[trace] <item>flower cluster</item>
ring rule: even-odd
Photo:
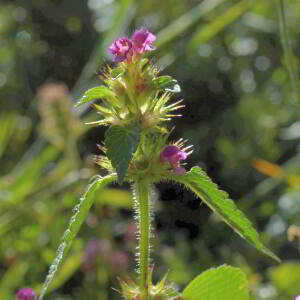
[[[35,300],[36,298],[36,293],[30,288],[24,288],[20,290],[19,290],[16,295],[16,300]]]
[[[112,54],[114,58],[115,62],[119,62],[126,61],[131,62],[133,55],[138,56],[146,51],[151,51],[155,49],[153,45],[156,39],[156,36],[145,28],[140,28],[142,29],[137,30],[133,33],[132,38],[124,37],[119,38],[112,43],[108,50]]]

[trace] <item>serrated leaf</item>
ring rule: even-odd
[[[128,170],[128,167],[133,155],[135,152],[140,141],[140,128],[137,126],[124,127],[120,126],[112,126],[105,132],[105,145],[107,149],[107,157],[111,160],[112,166],[116,169],[118,176],[118,180],[119,184],[122,184]]]
[[[83,96],[78,103],[75,104],[75,107],[77,107],[81,105],[92,101],[96,99],[107,98],[113,99],[115,98],[115,94],[108,88],[104,86],[99,86],[94,88],[93,88],[86,91]]]
[[[174,79],[170,76],[166,75],[164,76],[160,76],[153,79],[153,83],[155,84],[157,88],[172,92],[177,93],[175,92],[180,92],[180,87],[177,82],[178,81]]]
[[[76,251],[76,252],[69,256],[65,261],[61,267],[59,271],[53,280],[51,284],[47,290],[47,294],[48,293],[62,286],[66,281],[70,279],[70,278],[79,268],[82,263],[84,252],[82,251]],[[42,287],[40,283],[39,285],[35,286],[34,289],[38,293]]]
[[[248,300],[249,298],[248,284],[247,281],[246,276],[239,268],[235,268],[230,266],[222,266],[217,268],[213,268],[204,272],[198,276],[190,282],[183,292],[183,300],[214,300],[218,299],[227,300]]]
[[[203,170],[198,167],[193,167],[190,171],[180,176],[171,174],[167,176],[168,178],[185,185],[187,187],[191,190],[217,214],[237,233],[260,251],[277,261],[280,262],[280,259],[266,247],[264,245],[260,240],[257,232],[250,221],[246,217],[243,212],[238,209],[233,201],[229,197],[227,193],[218,189],[217,185],[213,183]]]

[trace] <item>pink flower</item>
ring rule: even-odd
[[[179,174],[183,174],[185,173],[185,169],[184,168],[180,166],[180,161],[186,159],[188,155],[186,152],[180,150],[180,148],[174,145],[169,145],[171,146],[166,146],[160,154],[160,159],[161,163],[169,162],[171,165],[174,173]]]
[[[300,295],[298,295],[295,300],[300,300]]]
[[[16,295],[16,300],[35,300],[36,298],[36,293],[30,288],[24,288],[20,290],[19,290]]]
[[[114,60],[117,62],[121,62],[125,60],[130,58],[132,54],[132,41],[126,37],[123,37],[119,38],[112,43],[108,49],[109,52],[114,56]]]
[[[145,28],[141,28],[141,29],[135,31],[132,36],[132,40],[134,51],[137,53],[142,53],[146,51],[151,51],[155,49],[155,47],[151,44],[156,41],[156,36]]]

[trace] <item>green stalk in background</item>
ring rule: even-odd
[[[285,12],[284,4],[284,0],[278,0],[278,10],[279,20],[280,34],[282,42],[284,53],[285,58],[284,61],[286,65],[292,84],[293,89],[295,94],[294,98],[294,102],[299,104],[300,98],[300,89],[298,81],[297,69],[295,67],[297,66],[296,61],[294,56],[289,38],[286,19]]]

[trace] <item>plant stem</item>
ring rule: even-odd
[[[149,184],[145,181],[138,181],[137,185],[139,212],[139,235],[140,239],[139,244],[139,252],[140,250],[139,256],[140,284],[141,300],[148,300],[148,280],[149,258],[149,240],[151,231],[150,212],[150,205],[149,200],[150,202]]]
[[[289,38],[288,33],[286,20],[284,8],[284,0],[278,0],[278,11],[279,17],[280,33],[283,46],[284,54],[286,57],[286,66],[288,70],[288,71],[295,94],[296,102],[300,101],[300,89],[298,85],[298,78],[296,68],[295,70],[296,65],[294,57]]]

